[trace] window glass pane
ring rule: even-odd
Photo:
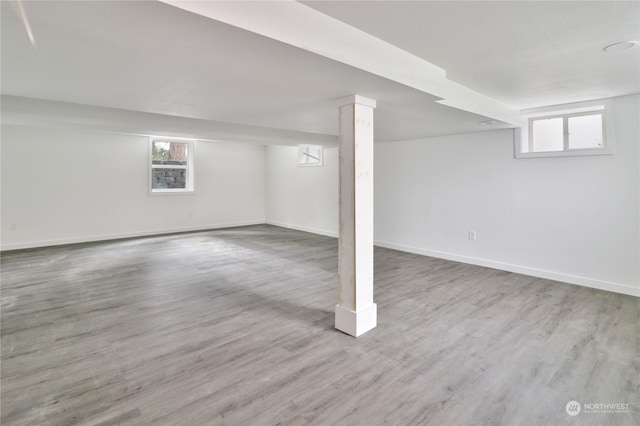
[[[186,177],[187,171],[183,168],[176,169],[172,168],[152,168],[152,189],[186,189]]]
[[[152,164],[167,165],[187,165],[188,153],[188,143],[183,143],[154,141],[152,147]]]
[[[322,147],[304,146],[299,148],[299,164],[320,164],[322,157]]]
[[[602,114],[596,114],[594,115],[585,115],[572,117],[568,117],[569,149],[578,149],[599,148],[603,148],[603,139],[602,118]]]
[[[563,151],[564,147],[563,138],[563,117],[558,117],[556,118],[533,120],[532,125],[532,152]]]

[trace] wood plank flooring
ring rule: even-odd
[[[1,369],[1,425],[325,425],[640,425],[640,312],[637,298],[381,248],[375,249],[375,300],[378,304],[378,327],[356,340],[333,329],[333,314],[337,296],[337,239],[264,225],[213,231],[8,252],[2,254]],[[586,403],[629,403],[627,412],[605,413],[584,412]],[[568,416],[564,406],[573,399],[584,407],[578,416]]]

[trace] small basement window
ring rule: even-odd
[[[193,178],[193,169],[194,141],[176,140],[169,140],[162,138],[152,138],[150,142],[150,193],[188,193],[193,192],[194,185]]]
[[[560,156],[594,155],[613,154],[613,140],[607,133],[606,128],[607,109],[604,100],[602,104],[565,111],[553,111],[553,108],[544,108],[546,112],[528,115],[527,128],[522,131],[520,140],[516,141],[516,158]]]
[[[323,166],[323,146],[305,145],[300,145],[299,147],[298,166]]]

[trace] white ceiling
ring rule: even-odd
[[[335,100],[355,93],[377,100],[375,127],[376,140],[394,140],[487,130],[478,124],[484,117],[436,103],[437,97],[330,59],[160,2],[22,2],[37,45],[32,47],[14,2],[2,2],[2,33],[1,94],[237,124],[335,136],[337,129]],[[638,22],[638,2],[619,4],[613,6],[585,4],[561,7],[466,2],[454,3],[428,2],[321,2],[311,6],[444,68],[449,78],[485,94],[520,108],[639,92],[639,51],[604,54],[601,47],[615,41],[639,38],[637,24],[632,31],[626,13],[634,13]],[[11,112],[3,106],[2,121],[11,121]]]
[[[312,1],[303,3],[444,68],[448,78],[520,109],[626,95],[640,92],[640,48],[629,51],[605,53],[603,47],[621,41],[640,40],[640,1],[335,1]]]

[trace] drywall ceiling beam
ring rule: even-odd
[[[507,123],[517,127],[522,127],[524,120],[521,115],[519,110],[514,108],[453,81],[448,80],[443,88],[442,99],[435,102],[458,109],[474,113]]]
[[[93,130],[117,133],[191,138],[195,139],[234,142],[250,142],[262,144],[295,145],[303,143],[331,146],[337,146],[337,136],[237,124],[143,112],[79,104],[2,95],[1,99],[2,107],[1,123],[13,125]]]
[[[369,34],[295,1],[197,1],[163,0],[164,3],[282,42],[352,66],[395,81],[399,80],[412,87],[421,87],[428,91],[436,90],[447,77],[444,70]]]
[[[288,44],[388,79],[440,98],[442,104],[519,126],[521,121],[518,111],[490,97],[481,94],[447,79],[445,70],[425,60],[321,12],[293,0],[283,1],[200,1],[160,0],[167,4],[203,16]]]

